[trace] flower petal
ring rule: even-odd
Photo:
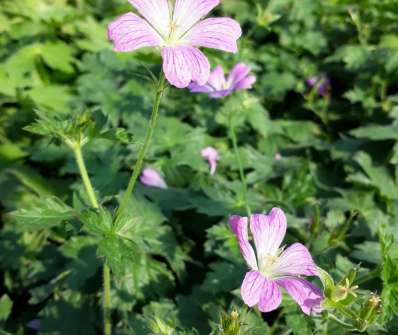
[[[170,25],[171,10],[168,0],[128,0],[138,11],[164,38],[169,35]]]
[[[233,85],[247,77],[251,70],[249,66],[243,63],[237,63],[231,71],[228,78],[228,82],[232,84],[230,85]]]
[[[162,39],[158,33],[144,20],[138,16],[132,13],[126,13],[108,25],[108,37],[113,43],[115,51],[122,52],[126,52],[133,51],[140,48],[152,46],[157,46],[162,44]]]
[[[168,188],[166,183],[162,176],[155,170],[151,168],[148,168],[144,169],[140,177],[140,179],[141,183],[147,186],[158,187],[156,188],[166,189]]]
[[[323,293],[318,287],[311,283],[303,279],[299,278],[294,278],[290,277],[276,280],[277,283],[284,288],[287,292],[300,306],[302,310],[305,314],[309,315],[314,312],[317,313],[321,312],[322,308],[321,305],[324,299]]]
[[[238,22],[230,18],[210,18],[202,21],[191,28],[182,38],[182,42],[192,46],[212,48],[234,53],[238,52],[237,41],[243,33]]]
[[[230,89],[225,89],[227,90],[222,90],[213,92],[209,94],[210,97],[216,99],[224,98],[225,97],[230,95],[233,91]]]
[[[241,287],[241,294],[242,298],[246,305],[252,307],[256,305],[260,300],[262,293],[263,287],[266,282],[266,280],[259,272],[255,271],[251,271],[246,273],[246,274]]]
[[[201,152],[202,157],[206,159],[207,159],[210,169],[210,174],[213,175],[215,174],[217,166],[217,162],[219,159],[219,154],[217,150],[215,148],[211,147],[206,147],[208,148],[204,148]]]
[[[231,228],[237,237],[241,253],[244,258],[246,262],[253,271],[258,269],[256,257],[253,249],[248,239],[248,221],[246,217],[241,217],[237,215],[233,215],[235,216],[231,216],[229,221]]]
[[[257,252],[257,255],[259,259],[268,255],[277,256],[278,250],[281,244],[286,233],[287,225],[286,218],[284,213],[281,209],[277,208],[273,208],[269,215],[257,214],[251,216],[250,227],[254,240]]]
[[[210,65],[208,60],[199,49],[192,47],[166,47],[162,49],[163,65],[163,70],[168,81],[173,85],[179,88],[185,88],[193,81],[203,86],[207,81],[210,74]]]
[[[300,243],[294,243],[283,252],[278,258],[274,266],[275,276],[282,276],[291,275],[295,276],[302,275],[313,276],[317,275],[317,268],[314,262],[310,253],[306,247]]]
[[[256,81],[256,77],[254,76],[249,76],[237,82],[233,87],[234,90],[242,90],[251,89],[253,85]]]
[[[208,80],[208,84],[209,84],[216,90],[223,90],[226,82],[223,68],[219,65],[213,70],[213,71],[210,75]]]
[[[178,30],[177,35],[179,38],[183,35],[193,26],[200,20],[204,18],[212,9],[219,5],[220,0],[176,0],[175,3],[173,15],[173,22],[176,26]]]
[[[258,307],[261,312],[268,312],[272,311],[276,309],[280,306],[282,300],[282,296],[281,291],[277,284],[273,281],[266,280],[264,283],[261,294],[259,304],[258,302]]]
[[[194,82],[192,82],[188,87],[192,93],[209,93],[214,92],[214,88],[209,85],[210,84],[200,85]]]

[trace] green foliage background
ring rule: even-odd
[[[225,0],[215,14],[229,15],[240,21],[245,32],[237,56],[206,49],[213,66],[220,64],[229,69],[238,61],[249,63],[257,77],[255,89],[218,101],[170,87],[162,104],[160,123],[145,164],[161,171],[171,188],[167,191],[138,186],[127,217],[110,229],[109,212],[89,212],[72,152],[56,139],[36,135],[54,133],[36,122],[35,110],[52,120],[52,127],[73,130],[74,125],[87,124],[90,141],[84,149],[90,175],[105,206],[111,210],[125,187],[143,137],[153,98],[153,85],[147,71],[159,72],[159,54],[150,49],[123,55],[114,53],[106,36],[106,23],[132,8],[123,0],[2,0],[0,7],[0,268],[0,334],[35,334],[33,320],[40,320],[40,334],[97,334],[101,328],[101,258],[111,265],[114,274],[112,296],[114,334],[219,334],[219,315],[235,307],[241,316],[246,334],[346,334],[347,330],[332,321],[321,323],[321,318],[306,318],[287,296],[280,311],[262,316],[256,311],[248,312],[241,302],[238,289],[245,271],[236,242],[227,224],[228,215],[244,213],[244,195],[227,130],[229,114],[233,111],[238,127],[239,143],[250,188],[250,204],[253,210],[264,213],[277,204],[288,213],[289,232],[285,243],[300,240],[309,246],[317,262],[338,280],[356,264],[361,264],[358,282],[362,288],[381,294],[382,306],[378,326],[368,329],[369,333],[398,333],[398,252],[396,240],[398,236],[398,2],[394,0]],[[221,156],[216,176],[210,178],[207,165],[199,151],[207,145],[216,146]],[[319,96],[305,84],[312,75],[325,75],[331,79],[330,97]],[[279,152],[282,160],[274,159]]]

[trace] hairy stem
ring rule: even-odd
[[[104,335],[111,335],[111,303],[110,299],[111,283],[111,276],[110,269],[108,265],[104,264],[103,269],[103,307],[104,329]],[[73,146],[76,161],[79,168],[80,174],[82,178],[84,186],[89,198],[91,206],[96,209],[100,208],[96,197],[95,192],[88,174],[86,166],[84,160],[81,145],[77,144]]]
[[[75,156],[76,161],[82,178],[85,189],[89,198],[89,199],[91,206],[97,209],[99,206],[95,193],[94,189],[91,182],[87,171],[82,152],[82,149],[80,144],[76,144],[73,148]]]
[[[105,263],[103,269],[103,307],[104,329],[104,334],[107,335],[111,335],[112,332],[111,317],[111,274],[109,266],[108,267]]]
[[[161,72],[158,82],[156,90],[156,94],[148,129],[146,135],[143,146],[140,151],[135,165],[127,188],[124,194],[117,212],[116,216],[119,216],[123,213],[127,206],[139,175],[140,175],[144,160],[146,154],[153,136],[157,123],[158,118],[158,114],[161,101],[165,88],[165,78],[163,72]]]
[[[243,185],[244,198],[246,210],[248,216],[250,219],[251,213],[251,212],[248,200],[248,191],[246,178],[245,176],[242,162],[237,143],[237,139],[235,130],[232,119],[231,121],[230,119],[230,135],[233,145],[235,156],[238,164],[240,177],[241,181]]]

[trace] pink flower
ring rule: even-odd
[[[249,75],[250,71],[250,67],[243,63],[238,63],[232,70],[227,79],[225,77],[223,69],[221,66],[217,66],[211,74],[206,84],[202,85],[198,83],[192,83],[188,86],[191,92],[198,93],[206,93],[212,98],[221,98],[227,96],[231,94],[235,91],[242,90],[251,89],[253,84],[256,82],[256,77],[252,75]]]
[[[145,168],[140,176],[140,179],[141,183],[147,186],[149,186],[163,189],[167,189],[168,187],[165,181],[161,175],[155,170],[151,168]]]
[[[163,70],[168,81],[173,85],[179,88],[185,88],[193,81],[203,85],[207,82],[210,72],[210,65],[208,60],[198,48],[203,47],[218,49],[228,52],[237,53],[237,40],[242,33],[239,23],[230,18],[212,18],[204,19],[207,14],[220,3],[220,0],[175,0],[174,7],[170,0],[128,0],[135,7],[141,16],[135,14],[130,11],[108,25],[108,35],[114,46],[114,50],[118,52],[127,52],[146,47],[160,47],[163,60]]]
[[[210,169],[210,174],[213,175],[215,174],[217,166],[217,162],[219,159],[219,155],[218,151],[214,148],[212,147],[208,147],[204,149],[201,152],[202,157],[208,160],[209,165]]]
[[[309,252],[305,246],[299,243],[295,243],[286,249],[280,247],[286,233],[287,225],[284,212],[278,208],[273,208],[269,215],[257,214],[250,216],[250,229],[253,237],[256,253],[249,242],[248,233],[248,221],[247,217],[234,216],[230,217],[230,225],[238,240],[241,253],[250,269],[246,274],[241,287],[241,295],[244,302],[250,307],[257,305],[260,311],[269,312],[278,308],[282,300],[281,287],[298,303],[304,313],[309,315],[313,312],[320,312],[322,302],[324,298],[321,290],[313,284],[302,278],[302,276],[317,276],[317,268]]]

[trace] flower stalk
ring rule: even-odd
[[[93,208],[99,209],[99,204],[96,195],[86,168],[82,151],[82,147],[81,143],[76,143],[70,147],[72,147],[75,155],[76,162],[78,166],[83,182],[86,191],[89,198],[90,203]],[[103,307],[104,329],[104,335],[111,335],[112,331],[111,326],[111,303],[110,299],[111,283],[111,275],[109,266],[106,264],[104,264],[103,269]]]
[[[165,77],[162,71],[157,84],[156,91],[155,101],[153,106],[150,120],[149,125],[143,145],[138,155],[138,158],[134,167],[133,172],[129,181],[128,186],[124,194],[119,207],[117,211],[116,217],[119,217],[124,211],[128,205],[130,198],[135,186],[137,180],[141,172],[144,161],[145,156],[147,152],[155,130],[157,124],[158,118],[158,114],[161,101],[166,86],[165,81]]]
[[[248,196],[248,190],[246,178],[244,172],[243,166],[237,143],[237,138],[235,129],[231,116],[230,123],[230,136],[233,146],[235,156],[238,164],[240,177],[243,188],[245,205],[247,214],[250,219],[251,216],[251,210],[249,205]]]
[[[79,143],[77,143],[73,145],[73,149],[75,157],[76,162],[78,166],[83,183],[89,199],[90,203],[93,208],[98,209],[99,205],[96,197],[95,192],[89,177],[84,160],[82,152],[82,145]]]

